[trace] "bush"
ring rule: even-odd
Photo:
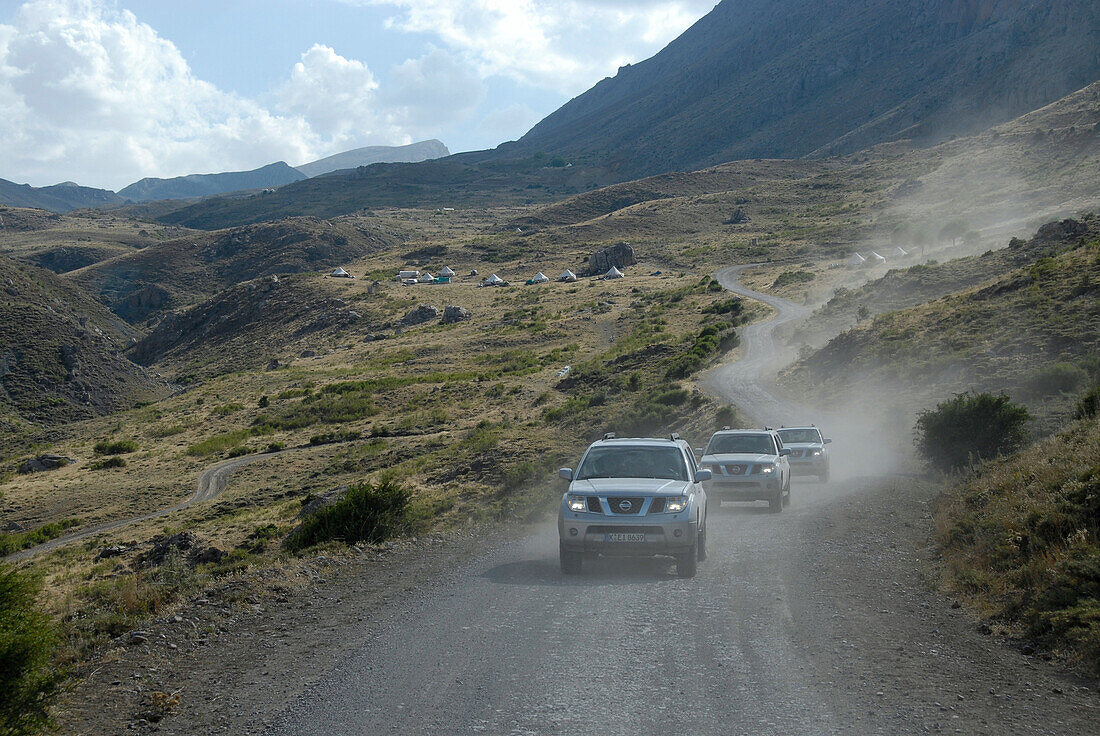
[[[736,409],[731,406],[723,406],[716,411],[715,427],[722,427],[726,426],[735,427],[740,425],[740,420],[738,415]]]
[[[411,492],[388,478],[376,485],[367,482],[351,486],[342,498],[334,504],[323,507],[306,517],[298,531],[288,539],[288,546],[293,552],[328,541],[337,540],[350,545],[361,541],[380,542],[404,532],[408,527],[408,517]]]
[[[1037,397],[1048,396],[1064,393],[1073,393],[1080,389],[1088,379],[1088,375],[1085,369],[1079,366],[1063,362],[1049,364],[1041,368],[1031,375],[1027,383],[1027,387],[1030,394]]]
[[[139,446],[133,440],[125,440],[113,442],[104,440],[97,443],[93,448],[95,453],[101,455],[117,455],[135,452]]]
[[[774,282],[772,288],[779,288],[789,284],[802,283],[813,281],[815,277],[814,273],[807,271],[798,270],[794,271],[786,271],[780,274]]]
[[[0,732],[6,736],[23,736],[38,733],[50,724],[49,709],[58,692],[63,676],[52,664],[58,640],[52,623],[46,615],[38,611],[35,600],[40,589],[37,581],[13,568],[0,564]]]
[[[1074,416],[1078,420],[1095,417],[1100,409],[1100,384],[1088,392],[1078,401]]]
[[[964,393],[938,405],[936,409],[920,412],[916,425],[916,446],[934,468],[944,471],[955,471],[977,461],[991,459],[999,455],[1012,453],[1021,448],[1028,438],[1024,426],[1029,417],[1026,407],[1012,404],[1006,395]]]
[[[77,518],[72,518],[46,524],[29,531],[8,533],[0,532],[0,556],[6,556],[22,549],[27,549],[54,539],[69,529],[80,524],[81,520]]]
[[[125,467],[128,463],[124,458],[116,456],[112,456],[107,458],[93,462],[88,466],[90,470],[96,471],[101,470]]]

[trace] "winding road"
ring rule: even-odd
[[[322,734],[773,734],[777,735],[957,733],[1083,734],[1100,732],[1097,697],[1053,668],[982,633],[969,615],[926,587],[924,559],[932,531],[928,503],[935,490],[893,477],[795,484],[791,509],[777,515],[746,505],[712,509],[708,524],[709,556],[694,579],[677,579],[670,560],[586,561],[584,575],[563,577],[558,570],[556,529],[551,525],[516,543],[485,541],[485,549],[431,588],[399,597],[385,607],[379,622],[327,632],[337,661],[324,671],[307,675],[315,682],[271,719],[257,711],[246,721],[226,714],[224,733],[268,723],[267,736]],[[774,306],[776,318],[744,330],[742,361],[711,371],[704,384],[760,421],[806,421],[800,409],[768,392],[766,377],[781,359],[774,328],[805,313],[803,307],[741,287],[738,268],[724,269],[717,277],[729,290]],[[352,585],[335,604],[354,607],[358,601]],[[279,654],[254,669],[275,670]]]
[[[2,559],[7,562],[18,562],[71,543],[86,539],[136,523],[161,517],[189,507],[193,505],[214,499],[226,489],[230,477],[236,470],[255,461],[287,452],[291,452],[304,448],[289,448],[278,452],[249,455],[218,462],[201,472],[198,478],[194,494],[183,502],[140,516],[100,523],[79,529],[74,532],[60,536],[44,543],[13,553]]]

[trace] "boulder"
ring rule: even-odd
[[[430,305],[420,305],[402,318],[401,325],[411,326],[421,324],[439,319],[441,315],[440,311],[437,307]]]
[[[74,459],[58,455],[50,454],[46,454],[25,461],[19,468],[19,473],[23,474],[53,470],[75,462]]]
[[[629,243],[620,242],[597,251],[588,257],[588,273],[593,274],[604,274],[613,267],[621,269],[636,264],[634,249]]]
[[[445,307],[442,318],[442,324],[450,324],[468,320],[471,316],[470,312],[461,306],[450,305]]]
[[[184,531],[173,535],[155,537],[152,541],[152,547],[141,556],[141,564],[145,567],[153,567],[162,565],[173,549],[179,552],[190,552],[196,548],[198,540],[193,533]]]

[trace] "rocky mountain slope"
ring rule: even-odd
[[[116,313],[132,323],[141,322],[154,313],[188,306],[211,296],[232,285],[263,276],[332,269],[379,249],[390,248],[401,241],[398,237],[360,223],[321,221],[311,218],[297,218],[215,232],[195,234],[148,246],[140,251],[102,262],[73,273],[71,278],[98,297]]]
[[[694,169],[724,161],[749,158],[786,158],[853,152],[884,141],[907,138],[926,143],[975,132],[1047,104],[1100,78],[1100,64],[1095,35],[1100,23],[1100,6],[1088,0],[1049,3],[1038,0],[726,0],[653,58],[621,69],[540,122],[513,147],[518,151],[543,150],[578,160],[610,163],[623,179],[672,170]]]
[[[34,423],[54,424],[101,415],[164,395],[164,387],[142,369],[121,354],[138,333],[63,276],[0,256],[0,404],[5,410]]]
[[[118,192],[119,197],[138,203],[168,199],[187,199],[237,191],[278,187],[305,178],[305,174],[281,161],[251,171],[208,174],[195,174],[164,179],[160,178],[145,178],[126,187]]]
[[[369,314],[366,303],[349,304],[340,283],[312,275],[259,278],[235,285],[196,306],[166,315],[151,332],[129,351],[128,356],[141,365],[171,363],[179,373],[193,378],[198,374],[209,375],[264,366],[273,358],[285,353],[288,346],[302,340],[316,340],[319,332],[329,329],[339,330],[355,324],[367,325]]]
[[[366,166],[376,163],[412,163],[449,156],[451,152],[440,140],[431,139],[402,146],[367,146],[340,153],[295,167],[299,171],[308,177],[318,176],[335,171]]]
[[[33,187],[26,184],[21,185],[0,178],[0,204],[22,208],[38,208],[58,213],[63,213],[82,208],[108,206],[123,204],[126,201],[111,191],[80,186],[71,182],[43,187]]]

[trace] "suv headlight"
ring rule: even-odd
[[[569,495],[567,503],[570,510],[576,512],[583,512],[587,511],[587,500],[585,496],[573,495]]]
[[[665,508],[668,513],[679,513],[686,509],[688,504],[689,498],[685,496],[679,497],[671,497],[667,499]]]
[[[812,452],[812,456],[817,457],[822,455],[823,454],[823,450],[819,449],[814,449]]]
[[[775,464],[765,464],[760,466],[760,472],[764,474],[770,474],[774,473],[775,469]]]

